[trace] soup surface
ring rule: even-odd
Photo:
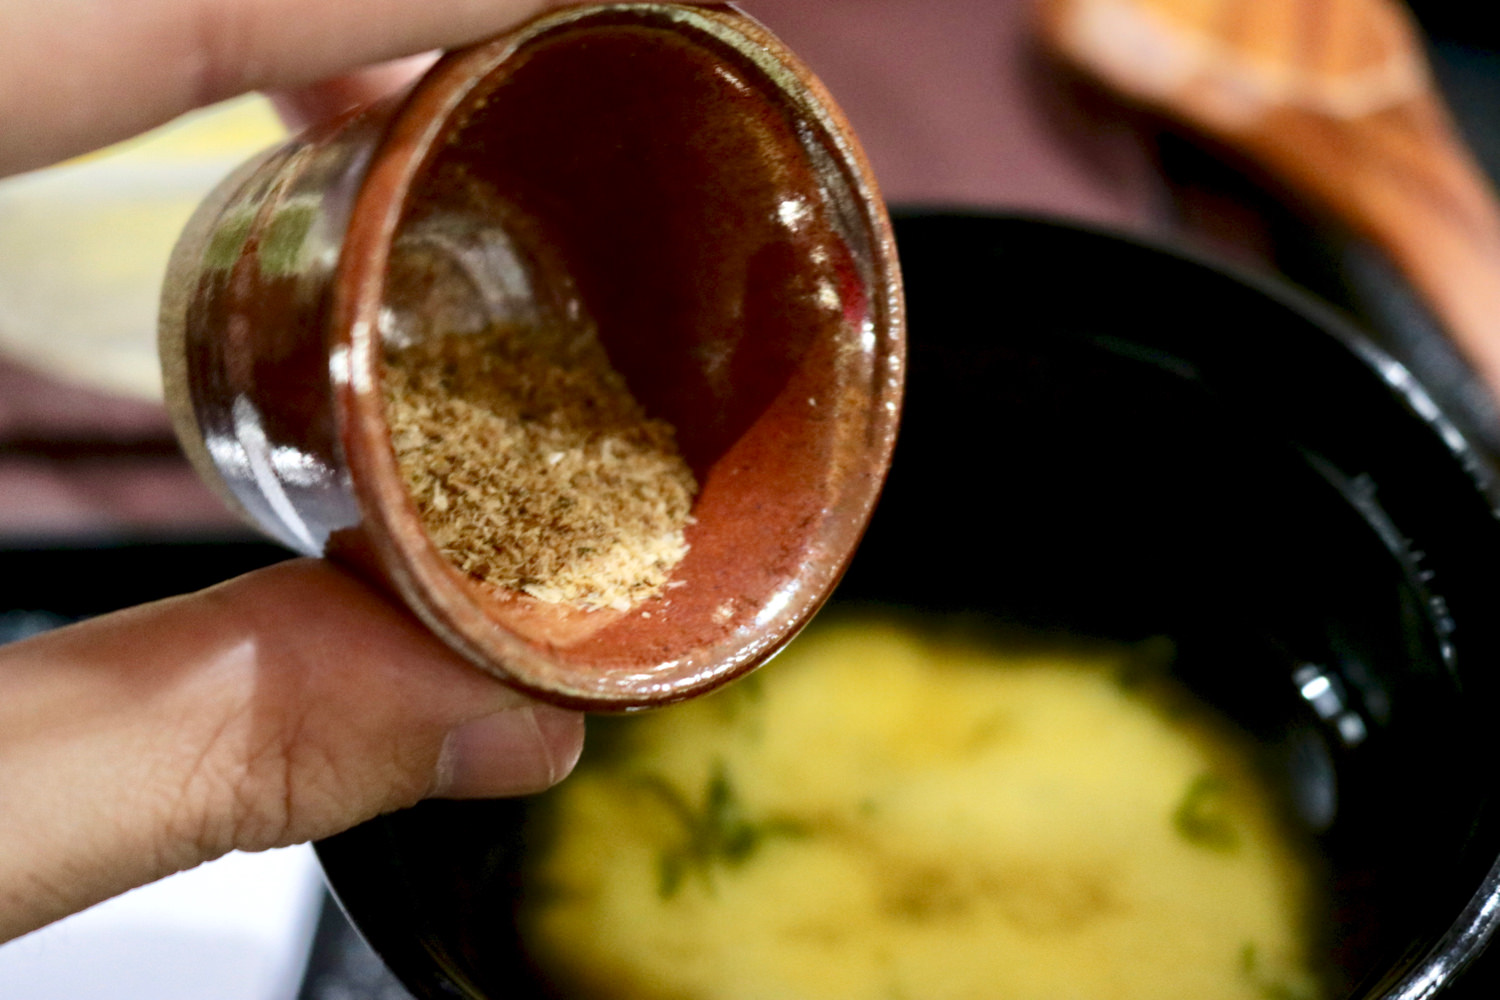
[[[520,924],[528,949],[547,977],[569,996],[639,998],[1015,1000],[1315,1000],[1326,994],[1314,969],[1318,879],[1311,849],[1290,834],[1275,791],[1257,774],[1248,740],[1173,684],[1164,670],[1170,644],[1114,645],[999,638],[962,621],[844,613],[825,616],[767,670],[710,698],[592,728],[593,749],[577,772],[533,814]]]

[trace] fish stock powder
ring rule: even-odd
[[[591,326],[492,322],[480,329],[451,332],[431,328],[428,336],[385,345],[384,403],[399,471],[431,542],[454,567],[477,583],[523,593],[544,602],[623,611],[659,593],[688,549],[684,537],[698,483],[677,448],[672,425],[648,416],[613,366]]]

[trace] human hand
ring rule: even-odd
[[[326,564],[303,560],[264,570],[205,592],[123,612],[0,648],[0,942],[120,892],[236,849],[257,850],[321,837],[426,797],[496,796],[540,791],[568,773],[582,748],[582,716],[532,702],[473,669],[386,599]],[[137,133],[197,106],[253,89],[268,89],[294,125],[317,120],[402,85],[431,58],[413,54],[475,41],[550,5],[548,0],[108,0],[83,5],[55,0],[8,0],[0,15],[0,175],[39,167]]]
[[[236,849],[259,850],[327,836],[366,819],[429,797],[501,796],[539,791],[561,779],[576,761],[582,742],[582,716],[534,703],[461,661],[405,612],[327,563],[303,559],[262,570],[203,592],[106,616],[0,648],[0,940],[11,938],[115,894]]]
[[[380,95],[411,79],[421,64],[408,57],[479,40],[548,7],[559,6],[559,0],[96,0],[85,4],[67,0],[5,0],[0,13],[0,176],[40,167],[140,133],[189,110],[253,90],[276,93],[279,107],[300,125]]]

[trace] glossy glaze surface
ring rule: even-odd
[[[195,216],[174,252],[162,310],[162,352],[168,403],[185,448],[200,474],[248,519],[287,546],[307,555],[323,554],[333,533],[354,527],[360,520],[338,434],[323,329],[327,318],[327,295],[354,197],[390,108],[386,106],[287,142],[226,180]]]

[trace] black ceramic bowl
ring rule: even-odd
[[[1180,680],[1255,735],[1329,865],[1331,958],[1348,997],[1412,998],[1451,988],[1500,920],[1494,863],[1500,849],[1488,721],[1500,699],[1500,532],[1490,474],[1407,374],[1328,313],[1290,294],[1162,250],[1049,221],[930,215],[897,222],[911,313],[911,367],[905,423],[887,493],[837,598],[978,613],[1027,627],[1130,640],[1165,634],[1176,640]],[[419,998],[550,996],[521,954],[512,925],[526,802],[432,803],[375,821],[319,845],[329,880],[354,923]]]

